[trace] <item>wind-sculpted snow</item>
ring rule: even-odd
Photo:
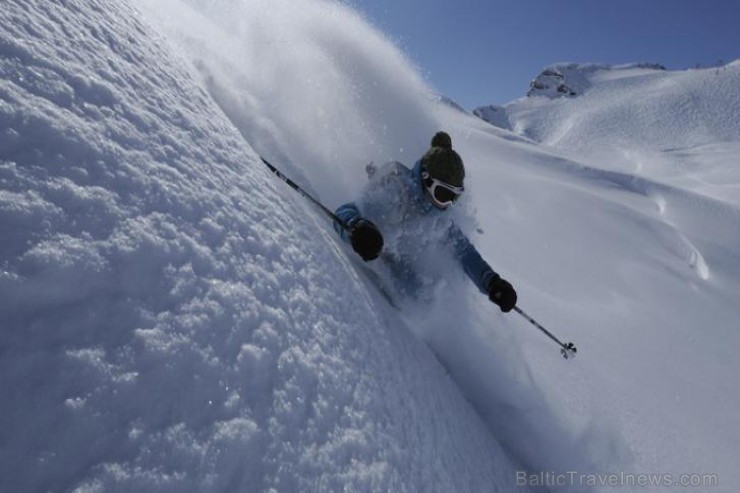
[[[253,151],[210,98],[193,80],[188,67],[172,55],[141,17],[124,2],[9,2],[0,11],[0,229],[0,491],[294,491],[497,491],[510,484],[514,475],[510,461],[427,349],[371,295],[303,202],[265,171]]]

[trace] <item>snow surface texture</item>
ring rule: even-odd
[[[740,291],[740,220],[731,204],[588,161],[588,153],[568,159],[562,149],[533,144],[534,133],[500,130],[442,103],[392,45],[350,10],[334,2],[141,2],[142,16],[124,2],[11,2],[0,11],[0,223],[3,233],[0,243],[0,390],[0,491],[515,491],[515,470],[719,474],[719,492],[736,490],[739,434],[737,295]],[[364,182],[364,164],[392,159],[414,162],[440,127],[449,131],[467,166],[469,191],[461,205],[475,211],[482,233],[472,238],[485,257],[518,288],[522,307],[579,348],[579,359],[565,363],[551,342],[515,315],[502,315],[451,265],[440,283],[444,294],[434,304],[395,311],[364,281],[350,253],[335,244],[325,220],[259,164],[255,150],[267,156],[331,207],[356,197]],[[738,86],[707,84],[697,95],[721,110]],[[575,104],[587,94],[552,103]],[[715,165],[731,169],[721,153]]]
[[[514,475],[510,461],[427,348],[392,314],[384,315],[372,297],[303,203],[271,176],[210,97],[193,80],[187,66],[169,54],[140,15],[123,2],[6,2],[0,12],[0,260],[0,390],[0,491],[230,491],[481,491],[502,489]]]

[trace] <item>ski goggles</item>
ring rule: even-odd
[[[460,196],[464,191],[464,187],[456,187],[454,186],[431,177],[425,170],[422,174],[422,181],[435,205],[441,208],[446,208],[453,204]]]

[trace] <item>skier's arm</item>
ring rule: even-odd
[[[496,278],[500,277],[482,257],[474,246],[461,230],[456,225],[452,225],[449,231],[449,235],[455,256],[459,261],[464,271],[482,293],[488,294],[491,281]]]
[[[470,241],[458,227],[454,225],[449,230],[450,239],[455,256],[460,262],[465,272],[482,293],[486,294],[492,302],[496,303],[504,312],[508,312],[516,305],[517,297],[516,292],[510,283],[499,276],[482,257]]]
[[[377,227],[370,221],[363,218],[362,217],[358,208],[355,203],[349,203],[341,206],[336,210],[335,215],[341,220],[343,224],[339,224],[335,221],[333,225],[343,240],[350,243],[355,251],[366,261],[372,260],[378,257],[383,246],[383,239],[381,234]]]

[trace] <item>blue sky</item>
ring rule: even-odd
[[[455,100],[467,109],[490,103],[502,104],[524,95],[530,81],[545,66],[558,61],[618,63],[642,61],[661,63],[670,69],[694,67],[698,63],[707,67],[721,60],[727,62],[740,57],[740,1],[732,0],[508,0],[348,0],[349,4],[364,13],[369,20],[398,44],[437,90]]]

